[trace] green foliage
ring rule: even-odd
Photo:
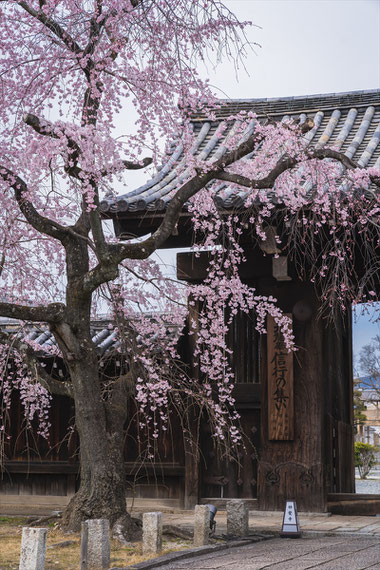
[[[366,479],[370,471],[376,464],[376,460],[375,453],[380,450],[375,446],[367,443],[359,442],[355,442],[355,467],[358,467],[359,473],[361,479]]]

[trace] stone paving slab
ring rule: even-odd
[[[204,554],[215,553],[221,551],[239,547],[269,539],[271,537],[257,536],[258,537],[246,538],[227,543],[213,544],[205,546],[197,547],[183,551],[179,551],[170,553],[157,558],[148,560],[134,565],[123,568],[117,567],[112,568],[109,570],[153,570],[157,568],[167,566],[171,564],[178,564],[182,559],[188,560]]]
[[[321,539],[315,538],[293,539],[275,539],[222,552],[199,557],[195,559],[178,561],[166,566],[161,566],[162,570],[217,570],[221,569],[234,570],[303,570],[315,568],[319,570],[363,570],[367,569],[380,570],[380,543],[377,539],[356,537],[348,541],[342,537],[326,537]]]

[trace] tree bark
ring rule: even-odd
[[[72,250],[72,255],[68,255],[68,273],[71,280],[68,284],[66,297],[67,311],[65,321],[50,326],[60,348],[69,373],[75,405],[75,418],[80,447],[80,488],[71,500],[63,515],[62,524],[64,528],[76,531],[80,529],[82,520],[104,518],[109,520],[112,527],[119,518],[126,516],[126,483],[124,459],[124,427],[127,417],[127,402],[130,393],[122,382],[115,380],[113,390],[104,395],[97,353],[91,336],[90,319],[91,295],[84,294],[76,278],[81,276],[87,268],[87,258],[79,255],[86,249],[83,243],[78,243],[77,248]]]
[[[91,356],[80,361],[70,364],[70,373],[74,391],[76,424],[80,442],[80,488],[70,502],[63,515],[63,525],[67,528],[73,530],[79,530],[82,521],[87,519],[100,518],[105,518],[109,520],[111,525],[121,516],[126,514],[125,486],[125,473],[123,453],[123,426],[126,415],[126,409],[123,418],[121,414],[111,422],[107,418],[107,403],[103,401],[99,379],[97,362],[91,362]]]

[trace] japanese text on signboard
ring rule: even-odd
[[[280,329],[272,317],[268,317],[268,401],[269,423],[269,438],[273,440],[288,440],[293,439],[294,435],[293,370],[293,354],[287,351]]]

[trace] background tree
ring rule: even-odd
[[[359,432],[358,431],[358,426],[364,425],[367,419],[367,418],[364,412],[365,408],[365,404],[361,398],[362,394],[361,390],[356,388],[354,391],[354,423],[355,433]],[[361,380],[354,380],[354,384],[357,385]]]
[[[366,345],[361,349],[359,359],[360,367],[363,375],[360,379],[360,384],[362,389],[370,391],[371,395],[370,398],[375,404],[380,402],[380,335],[376,335],[369,344]]]
[[[256,312],[258,331],[265,332],[265,316],[270,313],[280,326],[290,350],[293,340],[289,322],[275,305],[275,299],[261,297],[239,280],[238,265],[244,256],[238,243],[243,221],[239,216],[222,214],[214,203],[212,182],[222,180],[251,190],[246,206],[252,234],[265,241],[264,225],[272,219],[273,205],[265,189],[274,188],[282,201],[281,215],[289,229],[284,247],[305,266],[328,306],[345,310],[351,301],[371,297],[375,275],[369,271],[359,282],[350,270],[358,234],[369,259],[379,244],[378,196],[370,187],[379,184],[379,172],[363,169],[336,149],[309,147],[301,135],[314,125],[297,126],[294,122],[257,124],[252,113],[239,116],[240,126],[227,141],[224,155],[212,163],[195,158],[190,113],[217,104],[206,82],[201,81],[194,65],[209,51],[219,56],[243,52],[245,27],[219,2],[175,0],[24,1],[0,0],[1,37],[0,170],[0,212],[2,217],[0,315],[31,323],[46,323],[55,338],[69,377],[63,381],[49,375],[38,359],[35,346],[16,335],[2,334],[1,367],[4,419],[13,388],[18,390],[30,421],[37,413],[42,423],[41,433],[46,436],[49,392],[67,395],[75,401],[75,419],[80,441],[80,488],[64,513],[63,525],[76,530],[84,518],[108,518],[112,524],[125,514],[125,480],[123,447],[128,398],[135,398],[153,441],[166,426],[170,404],[181,411],[190,399],[208,413],[216,439],[227,445],[239,442],[238,418],[233,409],[232,374],[228,367],[226,304],[231,320],[239,310]],[[175,342],[168,342],[165,322],[146,318],[145,311],[156,305],[155,292],[168,302],[165,309],[173,325],[179,326],[185,317],[184,296],[164,278],[149,257],[173,232],[183,206],[192,210],[193,222],[213,256],[208,279],[190,292],[205,307],[195,332],[203,384],[196,384],[178,366]],[[162,159],[159,140],[181,135],[187,169],[180,186],[175,192],[159,228],[147,238],[117,243],[103,226],[98,204],[103,195],[111,195],[126,182],[126,173]],[[90,320],[99,308],[100,297],[116,324],[126,361],[124,374],[104,379],[91,335]],[[122,109],[127,109],[137,120],[126,126]],[[149,297],[135,280],[151,285]],[[9,354],[17,369],[8,373]],[[313,195],[304,180],[312,178]],[[323,239],[323,254],[316,254]]]
[[[355,442],[355,467],[358,467],[359,473],[361,479],[366,479],[369,474],[371,469],[376,465],[376,458],[375,454],[379,449],[375,446],[367,443],[359,442]]]

